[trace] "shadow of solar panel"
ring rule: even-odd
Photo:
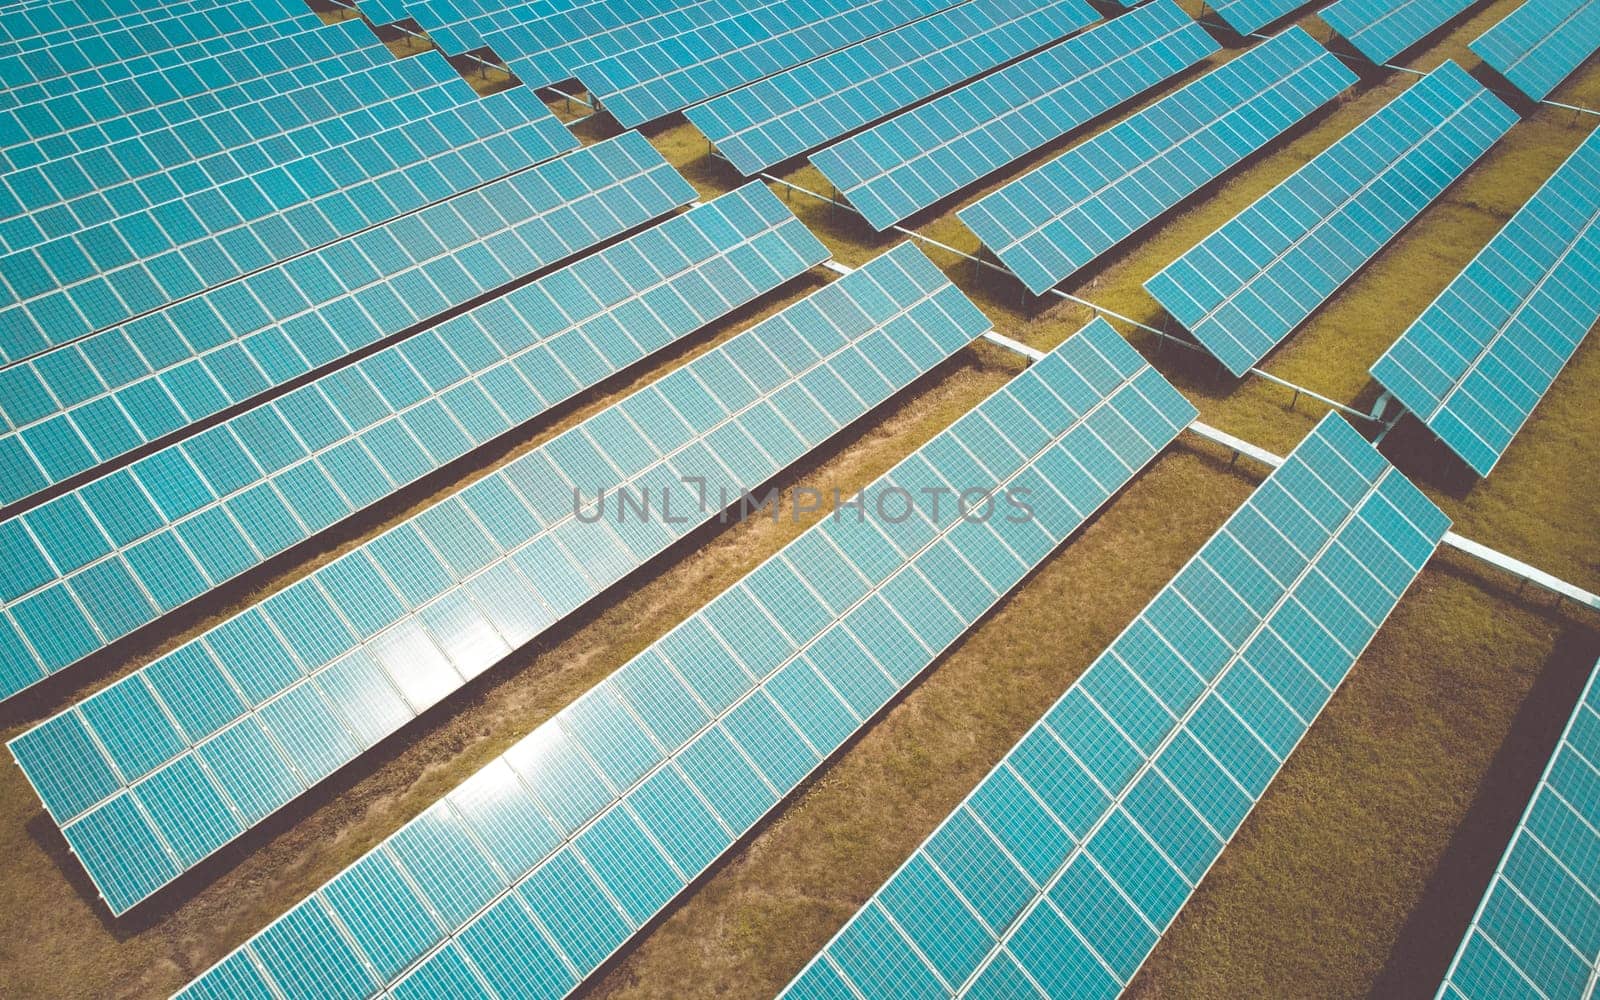
[[[1368,60],[1379,66],[1387,63],[1471,6],[1469,0],[1340,0],[1318,11],[1318,16],[1354,46]]]
[[[1534,0],[1525,3],[1470,44],[1471,50],[1524,93],[1536,100],[1544,99],[1586,60],[1600,50],[1600,0]]]
[[[875,230],[884,230],[1020,157],[1043,146],[1208,56],[1219,46],[1170,0],[1158,0],[811,155],[810,160]]]
[[[3,542],[30,574],[47,561],[54,573],[7,577],[3,610],[16,629],[36,641],[45,633],[73,637],[73,649],[99,647],[156,618],[551,408],[826,259],[826,251],[768,190],[755,184],[496,299],[88,485],[3,523]],[[37,649],[36,669],[5,674],[8,693],[71,664]]]
[[[1025,54],[1093,22],[1098,15],[1081,0],[973,0],[688,109],[685,115],[741,174],[751,176]]]
[[[824,289],[311,575],[305,580],[14,741],[13,749],[70,839],[107,838],[152,846],[143,858],[130,847],[89,869],[114,910],[124,910],[167,880],[153,877],[169,845],[185,867],[183,828],[128,826],[123,799],[144,800],[153,781],[197,758],[217,777],[215,793],[257,821],[445,696],[724,509],[704,496],[738,498],[984,332],[985,321],[921,255],[908,247],[881,258],[851,280]],[[306,725],[303,752],[286,747],[284,713],[301,705],[327,709]],[[259,731],[285,750],[260,766]],[[622,493],[656,506],[653,517],[622,505]],[[749,190],[777,209],[770,192],[752,184]],[[641,706],[651,724],[659,722],[654,702]],[[256,775],[283,775],[263,789]],[[591,505],[580,517],[575,495]],[[788,227],[810,238],[791,216]],[[726,258],[745,264],[737,247]],[[109,749],[97,757],[89,740]]]
[[[1040,513],[1033,519],[963,517],[948,500],[936,511],[922,493],[902,522],[844,517],[819,523],[454,792],[430,813],[479,831],[487,819],[466,792],[495,781],[504,810],[521,809],[531,818],[515,828],[541,849],[507,861],[462,841],[438,846],[431,863],[452,869],[484,867],[499,876],[474,897],[471,918],[441,921],[365,990],[390,989],[398,996],[420,995],[465,973],[538,986],[536,995],[561,996],[586,977],[767,812],[1080,524],[1085,516],[1055,489],[1055,478],[1082,448],[1106,451],[1099,428],[1120,428],[1116,476],[1093,489],[1116,490],[1175,436],[1195,411],[1102,322],[1065,343],[862,492],[869,510],[885,497],[929,486],[955,486],[975,471],[990,490],[1034,488]],[[273,953],[271,928],[189,987],[188,996],[201,996],[245,969],[262,986],[341,972],[323,965],[325,950],[303,949],[292,963]],[[398,859],[398,847],[417,835],[408,826],[356,865],[422,866],[421,857]],[[322,912],[347,872],[288,914]],[[396,909],[437,913],[434,902],[400,897]],[[499,928],[517,927],[514,947],[504,947]],[[333,959],[362,969],[358,954]]]
[[[1297,26],[1265,42],[1092,139],[958,211],[958,216],[1034,294],[1045,292],[1211,182],[1355,83],[1357,77]]]
[[[1437,995],[1438,1000],[1479,1000],[1514,996],[1579,997],[1591,993],[1600,969],[1600,799],[1600,667],[1598,663],[1516,829]]]
[[[0,370],[0,502],[11,503],[252,398],[694,201],[699,196],[640,134],[626,133],[430,206],[135,320]]]
[[[1149,293],[1234,375],[1240,377],[1286,337],[1470,167],[1517,120],[1514,113],[1452,62],[1444,63],[1144,284]]]
[[[742,13],[621,54],[605,56],[578,68],[575,75],[608,113],[624,127],[636,127],[732,89],[955,5],[954,0],[798,0]]]
[[[1600,133],[1591,134],[1371,368],[1374,377],[1480,476],[1487,476],[1600,316]]]
[[[1026,995],[1112,1000],[1121,993],[1436,546],[1449,520],[1339,417],[1330,414],[800,974],[785,996],[830,995],[848,983],[862,996],[891,995],[894,983],[921,982],[920,996],[1017,995],[1001,984],[1027,978]]]
[[[549,158],[579,145],[532,91],[520,87],[478,99],[457,76],[457,85],[467,89],[467,101],[418,114],[402,113],[394,126],[342,145],[329,146],[188,197],[171,200],[0,257],[0,359],[8,364],[172,303]],[[435,55],[417,56],[455,73]]]

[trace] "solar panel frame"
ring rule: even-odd
[[[468,782],[504,779],[507,796],[544,803],[561,790],[598,782],[606,765],[590,755],[607,744],[585,729],[606,715],[628,729],[640,726],[615,681],[631,670],[651,672],[691,693],[698,689],[678,668],[704,663],[705,642],[711,642],[738,677],[734,698],[696,702],[689,739],[654,744],[649,758],[607,780],[627,784],[612,792],[604,784],[586,806],[549,826],[542,858],[504,867],[499,892],[478,897],[478,914],[465,928],[453,920],[415,953],[411,966],[365,987],[411,997],[477,972],[512,996],[529,990],[556,997],[576,986],[834,750],[854,721],[858,726],[969,627],[925,585],[917,554],[878,534],[871,522],[842,520],[817,525]],[[1046,392],[1068,427],[1086,425],[1050,388],[1104,372],[1103,394],[1079,381],[1092,412],[1114,405],[1104,397],[1143,401],[1145,390],[1156,394],[1168,414],[1148,429],[1161,444],[1146,444],[1151,459],[1193,416],[1193,409],[1102,322],[1017,378]],[[813,605],[823,596],[801,582],[814,578],[810,553],[824,552],[850,566],[865,544],[885,553],[888,564],[870,574],[858,564],[841,580],[849,589],[805,626],[784,611],[798,594]],[[242,971],[264,987],[269,977],[295,980],[305,973],[284,967],[264,950],[271,928],[180,993],[195,997]],[[939,436],[964,453],[963,429],[987,428],[997,491],[1034,466],[1027,455],[1005,444],[984,403]],[[1048,430],[1001,391],[1010,416],[997,419],[1047,449],[1061,448],[1066,429]],[[1017,543],[1037,562],[1060,542],[1027,547],[1025,528],[1008,527],[1004,536],[979,523],[977,537],[1009,553]],[[960,560],[966,558],[948,541],[963,527],[949,507],[937,522],[922,521],[924,531]],[[851,675],[876,681],[859,708],[850,707],[838,686]],[[1010,585],[985,590],[984,607],[997,602],[1027,571],[1023,558],[1009,554]],[[1076,376],[1065,358],[1091,356],[1103,345],[1115,353]],[[863,492],[865,498],[923,460],[927,446]],[[832,705],[843,722],[830,730],[803,707]],[[891,599],[910,609],[945,610],[937,616],[906,619]],[[513,912],[524,930],[510,940],[487,929],[510,927]],[[1069,533],[1083,517],[1074,510],[1057,526]],[[455,815],[453,794],[435,808],[438,816]],[[371,855],[388,858],[405,829]],[[320,892],[296,908],[316,912],[322,905]],[[871,534],[828,526],[855,522]],[[686,828],[698,831],[693,839],[666,835]],[[520,973],[515,990],[503,986],[510,972]],[[656,833],[650,816],[672,817]],[[786,571],[791,584],[768,582]]]
[[[957,216],[1033,294],[1042,294],[1080,270],[1302,121],[1357,81],[1355,75],[1300,28],[1293,26],[1047,163],[957,211]]]
[[[1463,12],[1471,5],[1470,0],[1338,0],[1318,11],[1318,16],[1343,37],[1366,59],[1380,66],[1388,63]]]
[[[1595,0],[1539,0],[1538,4],[1527,1],[1469,44],[1471,50],[1528,96],[1541,102],[1587,60],[1600,50],[1600,3]]]
[[[877,979],[892,969],[900,982],[922,981],[921,995],[993,995],[1000,982],[1026,982],[1025,995],[1112,999],[1123,991],[1412,580],[1448,526],[1448,519],[1340,418],[1330,414],[1176,576],[796,977],[783,996],[876,995],[889,990]],[[1299,655],[1276,634],[1279,624],[1316,631],[1324,655]],[[1290,668],[1314,686],[1309,701],[1290,702],[1269,682]],[[1345,532],[1380,546],[1382,559],[1367,566],[1346,547]],[[1368,509],[1409,540],[1391,549],[1368,522]],[[1340,585],[1377,596],[1374,605],[1328,603]],[[1289,560],[1254,557],[1250,537],[1266,539]],[[1350,636],[1333,618],[1319,615],[1332,610],[1356,625]],[[1267,637],[1289,658],[1264,656]]]
[[[1452,61],[1445,62],[1143,284],[1147,291],[1235,376],[1242,376],[1286,338],[1480,158],[1518,120],[1516,115]]]
[[[875,230],[882,231],[1143,92],[1217,51],[1221,47],[1170,0],[1157,0],[810,155],[810,161]]]
[[[1487,477],[1600,316],[1600,162],[1600,132],[1591,133],[1371,368],[1372,376],[1478,475]]]

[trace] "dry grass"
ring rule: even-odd
[[[1429,996],[1598,648],[1594,618],[1518,596],[1507,582],[1457,556],[1442,555],[1426,570],[1152,957],[1134,988],[1139,997]],[[1167,453],[691,892],[591,987],[594,994],[623,997],[762,997],[788,980],[1249,492],[1259,476],[1188,440]],[[524,650],[124,921],[111,921],[15,766],[0,767],[0,995],[141,998],[166,994],[228,951],[787,541],[801,526],[760,521],[702,532],[568,628]],[[1565,113],[1537,111],[1264,365],[1272,372],[1369,407],[1377,396],[1365,369],[1578,141],[1589,124]],[[1461,530],[1594,589],[1600,585],[1600,505],[1596,505],[1593,400],[1600,395],[1600,351],[1582,349],[1489,481],[1463,481],[1424,434],[1397,432],[1385,448],[1451,512]],[[1141,282],[1397,93],[1408,81],[1398,72],[1365,82],[1353,96],[1109,258],[1069,291],[1144,320],[1158,314]],[[1000,385],[1017,366],[997,349],[972,348],[781,482],[848,491],[868,481]],[[530,447],[808,290],[802,282],[672,354],[618,380],[366,517],[272,579],[223,596],[182,634],[205,627]],[[1285,452],[1322,414],[1267,383],[1220,381],[1211,367],[1134,339],[1216,425]],[[1022,302],[1015,283],[934,253],[1004,332],[1043,348],[1061,341],[1088,318],[1081,307]],[[5,739],[181,640],[171,633],[150,639],[120,662],[4,717]],[[894,243],[799,195],[792,205],[845,263],[859,264]],[[708,198],[738,183],[682,124],[650,136]],[[1471,66],[1464,44],[1517,4],[1495,0],[1456,25],[1409,63],[1425,70],[1450,55]],[[976,245],[947,204],[916,228],[969,251]],[[1555,97],[1600,106],[1600,70],[1592,65]],[[1060,143],[980,187],[987,191],[1070,144]],[[578,129],[587,142],[609,133],[599,120]],[[814,170],[790,178],[819,187]]]

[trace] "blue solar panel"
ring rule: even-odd
[[[1515,114],[1451,61],[1447,61],[1144,284],[1157,301],[1236,377],[1244,374],[1287,336],[1464,172],[1517,120]]]
[[[241,178],[198,196],[171,201],[0,257],[0,361],[11,363],[54,346],[108,327],[549,158],[578,144],[531,90],[516,88],[424,116],[412,117],[392,129],[345,146],[333,146],[259,175]]]
[[[690,108],[685,115],[737,170],[751,176],[1034,50],[1093,22],[1098,15],[1081,0],[974,0]]]
[[[1020,996],[1111,1000],[1120,994],[1428,558],[1448,526],[1448,519],[1339,417],[1330,414],[800,974],[786,996],[838,995],[903,996],[891,983],[920,983],[919,996]],[[1025,972],[1035,986],[1013,992]]]
[[[1600,316],[1600,132],[1593,132],[1372,367],[1373,376],[1480,476],[1487,476]]]
[[[1531,98],[1541,101],[1586,60],[1600,50],[1600,0],[1529,0],[1471,43],[1469,48]]]
[[[960,514],[948,500],[936,511],[921,492],[903,521],[842,514],[819,523],[266,930],[190,986],[183,997],[206,996],[246,970],[262,986],[330,978],[368,967],[384,970],[354,993],[425,996],[464,975],[482,975],[506,996],[560,996],[584,979],[1014,586],[1185,426],[1196,412],[1104,323],[1097,321],[862,491],[868,510],[925,487],[985,490],[995,503],[989,514]],[[443,913],[447,907],[417,870],[485,871],[466,904],[410,941],[400,961],[373,961],[364,948],[327,959],[329,948],[300,947],[289,961],[273,944],[346,896],[342,886],[380,867],[414,874],[382,895],[390,912]],[[515,825],[517,853],[499,848],[492,823],[510,812],[525,818]],[[433,828],[478,832],[482,850],[464,836],[429,836],[428,850],[410,850]],[[1112,472],[1083,488],[1078,456]],[[1036,501],[1034,517],[1018,516],[999,491]],[[1070,478],[1086,510],[1055,489],[1060,477]]]
[[[921,255],[908,247],[881,258],[848,281],[834,284],[527,454],[507,467],[311,574],[310,578],[200,637],[14,741],[13,750],[71,843],[109,829],[121,841],[175,845],[184,829],[156,823],[149,833],[127,826],[125,800],[144,800],[151,782],[197,758],[221,778],[216,792],[256,820],[419,714],[719,513],[725,504],[700,500],[687,476],[704,476],[706,496],[739,498],[968,343],[987,323]],[[166,879],[148,880],[165,850],[151,858],[127,850],[88,869],[114,909],[123,911]],[[244,766],[260,752],[245,736],[262,729],[281,739],[283,702],[333,706],[300,728],[305,748],[265,768]],[[699,271],[704,294],[735,293],[709,266]],[[736,268],[769,237],[718,256]],[[647,519],[635,503],[622,512],[619,490],[654,511]],[[651,724],[671,703],[641,705]],[[768,191],[751,186],[769,212],[779,208]],[[592,505],[581,517],[574,509],[574,490]],[[811,237],[791,216],[787,236]],[[288,778],[259,788],[261,771]]]
[[[1319,16],[1370,61],[1379,65],[1386,64],[1471,6],[1471,0],[1339,0],[1317,12]]]
[[[874,229],[882,231],[1024,155],[1038,149],[1215,52],[1220,46],[1170,0],[1158,0],[811,155],[811,161]]]
[[[1497,1000],[1510,997],[1592,997],[1600,971],[1600,682],[1600,666],[1598,662],[1488,887],[1440,989],[1436,1000]]]
[[[13,502],[252,398],[696,200],[697,194],[641,135],[629,132],[468,192],[191,298],[0,371],[0,502]]]
[[[1286,16],[1304,5],[1304,0],[1217,0],[1209,6],[1227,25],[1240,35],[1249,35]]]
[[[623,53],[603,57],[578,69],[577,77],[608,113],[626,128],[641,125],[714,96],[954,5],[958,0],[793,0],[730,17],[680,35]]]
[[[826,251],[770,193],[754,183],[716,203],[540,279],[120,470],[4,522],[3,545],[21,571],[6,573],[3,612],[8,623],[35,644],[32,666],[20,655],[3,671],[0,692],[10,694],[157,618],[553,407],[826,259]],[[75,657],[39,646],[46,635],[56,644],[70,639]]]
[[[1032,292],[1043,293],[1092,261],[1289,129],[1356,81],[1356,76],[1297,26],[1261,44],[1186,87],[956,213],[960,218]]]

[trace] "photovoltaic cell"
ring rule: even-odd
[[[1236,33],[1247,36],[1286,16],[1304,5],[1302,0],[1222,0],[1209,6]]]
[[[811,162],[875,229],[882,231],[1020,157],[1043,146],[1210,55],[1220,47],[1170,0],[1158,0],[811,155]]]
[[[1479,475],[1487,476],[1600,316],[1600,134],[1593,132],[1372,367],[1373,376]]]
[[[577,78],[623,127],[636,127],[729,90],[955,5],[954,0],[794,0],[741,14],[620,54],[609,54],[577,69]]]
[[[553,407],[826,259],[826,251],[769,191],[755,184],[516,290],[118,471],[4,522],[3,551],[27,572],[7,574],[3,612],[24,634],[71,636],[73,650],[90,650],[114,640]],[[72,663],[36,647],[35,669],[7,670],[2,690],[11,693]]]
[[[1470,44],[1470,48],[1488,64],[1530,97],[1541,101],[1586,60],[1600,50],[1600,0],[1529,0]]]
[[[1111,1000],[1121,993],[1441,539],[1449,520],[1340,418],[1330,414],[797,977],[785,996],[888,995],[880,980],[891,969],[901,982],[919,982],[921,996],[1030,996]]]
[[[924,496],[891,539],[872,518],[831,517],[804,534],[424,814],[426,822],[454,821],[480,830],[461,804],[465,790],[501,776],[500,798],[546,820],[528,833],[543,845],[538,857],[505,858],[471,841],[439,842],[427,856],[399,855],[424,821],[406,827],[187,988],[182,997],[208,996],[247,975],[260,988],[376,966],[342,936],[287,963],[273,949],[274,938],[335,906],[333,892],[365,864],[493,871],[469,919],[437,919],[436,930],[410,948],[407,968],[362,983],[351,995],[426,996],[444,983],[473,979],[488,998],[564,995],[585,978],[951,643],[1189,423],[1195,411],[1103,322],[1095,323],[1024,373],[860,494],[869,508],[910,484],[958,486],[973,463],[988,471],[978,490],[1029,489],[1041,513],[1037,518],[963,518],[948,501],[935,513]],[[1079,448],[1106,449],[1094,427],[1102,422],[1127,428],[1127,448],[1085,512],[1055,489],[1053,468],[1071,467]],[[996,569],[963,612],[941,598],[950,568],[976,560]],[[680,692],[681,717],[650,732],[639,720],[657,705],[645,681]],[[723,662],[732,697],[698,679],[713,659]],[[622,731],[642,752],[624,769],[612,751]],[[391,904],[438,916],[440,901],[410,896]],[[830,578],[842,588],[827,596],[809,584]],[[594,789],[578,806],[573,792]]]
[[[1318,11],[1318,16],[1353,45],[1365,58],[1378,65],[1386,64],[1472,5],[1467,0],[1340,0]]]
[[[754,175],[1051,42],[1097,20],[1095,12],[1080,0],[973,0],[690,108],[685,115],[735,168],[747,176]]]
[[[122,802],[188,758],[199,758],[217,775],[216,792],[258,819],[415,716],[724,509],[718,498],[750,490],[983,332],[986,321],[916,250],[906,247],[892,252],[554,439],[511,465],[315,572],[311,577],[18,739],[12,747],[72,842],[108,826],[128,844],[155,844],[149,865],[131,848],[91,871],[114,909],[124,909],[160,884],[143,880],[178,834],[152,817],[149,834],[125,819]],[[291,750],[265,770],[294,776],[282,785],[258,791],[240,757],[257,755],[253,743],[228,742],[236,733],[279,729],[271,715],[295,696],[332,706],[309,731],[314,743],[344,748],[308,774]],[[674,710],[693,698],[647,675],[627,673],[618,688],[640,698],[641,722],[654,732],[672,728]],[[607,723],[608,741],[593,749],[610,773],[628,771],[641,739]],[[106,747],[155,746],[153,753],[94,755],[88,739]],[[123,734],[165,731],[165,717],[180,727],[161,740],[126,739]],[[623,513],[619,493],[643,500],[649,519],[636,506]],[[705,476],[706,503],[684,477]],[[267,679],[257,665],[264,661],[286,665]],[[574,492],[591,504],[579,517]],[[831,381],[837,393],[813,392]]]
[[[1598,662],[1493,876],[1437,995],[1438,1000],[1496,1000],[1503,997],[1582,997],[1592,993],[1600,965],[1600,799],[1600,666]]]
[[[1234,375],[1241,376],[1287,336],[1471,166],[1517,119],[1515,114],[1455,64],[1447,61],[1144,284],[1149,293]]]
[[[1355,83],[1356,77],[1300,28],[1294,26],[1139,113],[957,212],[958,216],[1031,291],[1042,294],[1214,180]]]
[[[697,195],[640,134],[625,133],[310,252],[0,371],[0,502],[13,502],[254,397],[695,200]]]

